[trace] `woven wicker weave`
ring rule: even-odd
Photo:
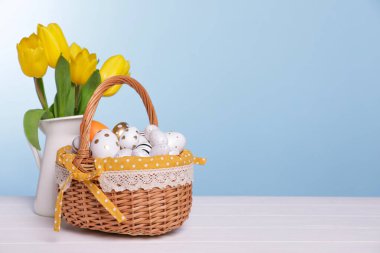
[[[147,235],[152,236],[166,233],[181,226],[189,215],[192,203],[192,185],[188,184],[176,187],[156,188],[149,190],[140,189],[136,191],[126,191],[105,193],[110,200],[116,205],[126,218],[126,222],[118,223],[95,198],[88,188],[80,182],[73,180],[70,187],[64,193],[62,209],[62,214],[67,223],[71,224],[77,227],[114,233],[133,235]],[[83,120],[81,127],[81,144],[74,162],[75,166],[83,172],[88,172],[94,170],[94,160],[90,157],[89,144],[89,133],[90,125],[100,99],[105,91],[113,85],[118,84],[127,84],[133,88],[140,96],[146,108],[151,125],[152,124],[158,125],[156,114],[149,96],[144,88],[134,79],[127,76],[115,76],[106,80],[97,88],[89,102]],[[95,184],[100,185],[95,180]]]
[[[73,180],[71,187],[65,193],[62,210],[65,219],[67,223],[83,228],[113,233],[136,235],[158,235],[166,233],[181,226],[186,219],[188,218],[192,201],[192,186],[188,185],[177,187],[168,187],[163,190],[156,188],[149,190],[138,190],[133,192],[127,191],[106,193],[107,197],[113,202],[126,217],[127,221],[119,224],[102,206],[82,183]]]

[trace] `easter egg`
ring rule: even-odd
[[[132,156],[132,150],[130,149],[122,149],[116,153],[115,157],[121,157],[128,156]]]
[[[98,158],[113,157],[119,152],[120,148],[117,137],[111,130],[107,129],[103,129],[96,133],[90,145],[90,150],[91,148],[92,155],[94,158]]]
[[[135,127],[129,127],[121,136],[119,140],[119,141],[121,148],[134,149],[138,144],[140,136],[138,129]]]
[[[132,151],[132,156],[147,157],[149,157],[150,156],[148,152],[146,150],[137,148]]]
[[[99,131],[104,129],[108,129],[109,128],[100,122],[94,120],[91,122],[90,131],[90,141],[92,141],[94,137]]]
[[[152,130],[149,136],[149,140],[153,147],[154,146],[160,145],[164,145],[168,144],[168,140],[166,134],[162,132],[158,129]]]
[[[73,140],[72,143],[72,149],[73,153],[77,153],[80,145],[80,136],[76,136]]]
[[[162,144],[164,145],[159,145],[153,146],[151,152],[150,151],[150,156],[166,155],[169,154],[169,146],[166,144]]]
[[[151,144],[149,142],[144,136],[140,136],[139,139],[138,143],[135,149],[141,149],[145,151],[149,154],[152,148]]]
[[[153,130],[157,130],[159,128],[155,125],[149,125],[145,128],[144,132],[144,136],[145,136],[147,140],[150,140],[150,134]]]
[[[119,123],[115,125],[112,131],[119,139],[123,133],[128,130],[129,126],[127,122],[119,122]]]
[[[182,152],[186,144],[186,139],[184,135],[180,133],[176,132],[167,132],[166,134],[168,141],[169,148],[172,150],[172,149],[176,149],[180,152]]]
[[[180,153],[180,151],[178,149],[174,148],[175,149],[170,149],[169,151],[169,155],[179,155]]]

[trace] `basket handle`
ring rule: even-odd
[[[92,120],[95,113],[100,100],[106,90],[114,85],[119,84],[126,84],[133,88],[139,95],[143,102],[147,112],[149,118],[150,124],[158,125],[158,122],[155,110],[151,100],[147,92],[143,86],[135,79],[125,75],[117,75],[109,78],[105,80],[97,87],[88,103],[86,110],[84,114],[80,130],[80,146],[78,150],[78,154],[75,159],[74,163],[77,167],[81,167],[80,165],[83,159],[87,159],[91,158],[89,149],[90,135],[90,129]]]

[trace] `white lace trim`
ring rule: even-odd
[[[109,171],[103,172],[99,178],[99,182],[101,187],[104,192],[110,192],[113,190],[117,192],[126,190],[133,191],[140,189],[148,190],[156,187],[163,189],[169,186],[174,187],[192,183],[193,179],[193,165],[187,165],[185,166],[166,169],[146,170],[135,170],[113,171]],[[56,164],[56,174],[57,182],[61,188],[63,184],[69,175],[69,172],[64,168]]]
[[[113,190],[118,191],[122,191],[127,190],[134,191],[140,189],[148,190],[157,187],[162,189],[168,186],[172,186],[173,187],[187,184],[192,182],[193,178],[193,169],[192,165],[188,165],[182,167],[166,169],[148,170],[136,170],[114,171],[109,171],[105,172],[99,177],[99,181],[100,185],[104,192],[110,192]]]
[[[68,169],[67,171],[64,167],[63,167],[57,164],[56,163],[55,169],[56,181],[59,186],[59,189],[62,189],[64,183],[67,179],[69,175]],[[64,191],[68,189],[70,187],[70,183],[69,181],[65,188]]]

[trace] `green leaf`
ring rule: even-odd
[[[92,96],[94,92],[99,85],[101,81],[99,70],[96,70],[90,77],[86,83],[82,88],[79,97],[79,105],[78,114],[84,114],[85,111],[87,106],[88,102]]]
[[[55,117],[54,112],[55,107],[54,109],[55,106],[53,102],[49,108],[49,110],[53,116],[53,119]]]
[[[46,110],[42,117],[42,119],[49,119],[54,118],[54,117],[53,113],[49,110]]]
[[[45,113],[46,112],[42,109],[31,109],[33,110],[28,110],[24,115],[23,126],[24,124],[24,131],[28,141],[33,146],[37,149],[39,150],[41,149],[39,144],[38,135],[38,131],[39,123],[42,117]]]
[[[57,98],[54,104],[57,106],[57,114],[54,115],[57,117],[62,117],[67,116],[67,113],[71,114],[70,96],[71,90],[72,88],[70,74],[70,67],[69,63],[64,57],[60,56],[57,63],[55,73],[55,78],[57,90]]]
[[[58,105],[57,97],[57,93],[55,96],[54,102],[54,106],[53,110],[54,108],[54,113],[55,117],[58,117],[58,110],[57,106],[58,108],[57,103]]]
[[[75,114],[74,112],[75,108],[75,87],[74,85],[70,83],[70,88],[68,96],[67,94],[65,109],[65,116],[71,116]]]
[[[42,78],[34,78],[34,81],[37,94],[38,97],[43,109],[46,110],[48,109],[48,105],[45,92],[43,80]]]

